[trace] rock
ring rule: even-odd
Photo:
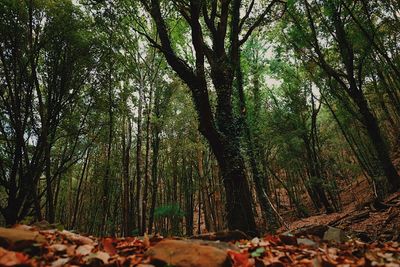
[[[179,240],[163,240],[147,250],[146,254],[150,259],[150,264],[157,266],[171,265],[177,267],[225,267],[231,266],[230,259],[225,251],[212,246],[199,244],[195,242],[191,242]]]
[[[328,241],[334,241],[338,243],[344,242],[346,238],[345,235],[344,231],[340,229],[332,227],[329,227],[327,231],[324,233],[323,240]]]
[[[28,230],[16,229],[12,229],[4,228],[0,227],[0,246],[6,247],[11,246],[14,248],[19,249],[30,246],[35,243],[46,243],[46,241],[45,237],[38,232]]]
[[[309,239],[305,238],[299,238],[298,237],[297,242],[299,245],[303,245],[315,248],[319,247],[317,246],[319,245],[315,242]]]

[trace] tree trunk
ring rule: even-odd
[[[143,163],[142,156],[142,116],[143,94],[143,90],[141,85],[139,85],[139,96],[138,109],[137,128],[137,132],[136,155],[136,200],[137,222],[137,227],[139,231],[139,234],[143,234],[144,229],[142,227],[142,173],[143,175],[142,168]]]
[[[159,133],[159,129],[158,127],[153,131],[152,136],[153,134],[152,147],[153,152],[152,157],[152,173],[151,171],[152,188],[151,205],[149,213],[149,220],[148,229],[149,233],[152,233],[152,231],[154,220],[154,213],[156,205],[158,188],[158,162],[159,150],[160,140]]]
[[[376,151],[377,155],[382,167],[383,172],[390,185],[388,190],[391,192],[397,191],[400,187],[400,177],[390,158],[389,150],[380,130],[378,122],[374,115],[372,113],[362,90],[362,83],[357,84],[355,73],[354,51],[348,39],[342,18],[337,9],[334,9],[333,16],[333,23],[343,64],[345,65],[348,84],[347,92],[357,106],[361,115],[369,137],[370,137],[372,144]],[[394,67],[395,72],[400,75],[400,72]],[[383,53],[384,59],[387,55]],[[378,52],[382,52],[379,49]],[[392,63],[390,60],[388,63]],[[390,64],[388,65],[392,66],[394,65]],[[343,86],[347,86],[344,83]]]
[[[203,37],[200,14],[206,15],[199,1],[192,1],[190,7],[190,15],[191,39],[196,55],[195,69],[178,57],[173,48],[167,27],[161,11],[160,1],[155,0],[150,3],[142,0],[142,4],[146,7],[155,22],[163,53],[168,63],[191,90],[199,121],[199,129],[208,141],[219,164],[226,194],[226,205],[228,228],[232,230],[238,229],[251,234],[258,235],[252,207],[252,199],[248,183],[245,174],[245,166],[243,157],[241,153],[237,126],[232,107],[232,88],[235,65],[237,61],[236,52],[239,48],[239,34],[238,30],[240,2],[233,1],[231,9],[229,2],[222,2],[221,15],[218,27],[212,37],[213,47],[208,49]],[[217,94],[217,103],[215,116],[211,106],[205,68],[205,57],[207,57],[211,72],[211,79]],[[231,30],[231,40],[225,39],[229,26]],[[225,45],[229,42],[228,52],[225,51]],[[232,20],[228,23],[228,17],[232,14]]]
[[[46,213],[46,218],[49,223],[54,223],[55,219],[54,201],[53,194],[53,190],[51,172],[51,154],[50,156],[51,151],[51,147],[49,143],[48,136],[46,139],[46,150],[45,154],[46,162],[45,172],[46,180],[46,201],[47,203],[46,208],[47,206]]]
[[[189,171],[186,170],[184,179],[182,180],[185,184],[184,188],[185,202],[185,232],[186,236],[192,236],[193,234],[193,228],[194,212],[194,208],[193,187],[193,182],[192,171],[193,167],[191,163],[189,163]]]
[[[123,139],[123,220],[122,227],[124,236],[129,236],[132,232],[132,220],[130,212],[131,203],[130,198],[130,192],[131,188],[130,184],[130,154],[132,139],[132,125],[129,116],[126,123],[124,118]],[[126,124],[128,128],[128,132],[126,135]]]
[[[358,89],[352,92],[352,97],[359,109],[360,114],[363,116],[363,122],[366,128],[369,137],[371,138],[372,144],[375,149],[377,153],[377,156],[381,164],[383,172],[388,181],[390,185],[389,189],[391,193],[399,190],[400,186],[400,177],[391,160],[389,155],[389,151],[386,143],[383,138],[377,121],[375,117],[370,110],[367,102],[363,94]]]
[[[148,104],[147,103],[146,114],[147,112],[146,121],[146,127],[145,148],[145,159],[144,180],[143,197],[142,206],[143,204],[142,211],[142,227],[143,231],[146,231],[147,208],[148,191],[150,176],[150,144],[151,126],[150,122],[152,101],[152,88],[150,88]]]
[[[226,208],[228,227],[231,231],[237,229],[254,236],[258,234],[257,228],[255,223],[251,200],[251,195],[246,177],[244,171],[244,161],[239,152],[235,150],[239,149],[233,145],[229,144],[226,152],[222,159],[219,162],[226,194]]]
[[[79,203],[81,191],[82,186],[86,170],[89,160],[90,153],[90,149],[88,149],[86,157],[84,163],[79,181],[78,187],[76,193],[75,201],[74,205],[72,221],[70,227],[72,229],[74,229],[76,223],[79,206]]]
[[[239,60],[236,71],[237,87],[239,98],[239,105],[241,117],[241,122],[243,129],[245,137],[246,150],[247,154],[249,160],[255,186],[256,195],[260,205],[263,217],[268,223],[268,228],[272,230],[278,227],[276,217],[271,206],[269,202],[268,196],[266,192],[266,181],[267,177],[260,167],[260,160],[257,156],[256,147],[259,148],[262,146],[257,141],[258,139],[253,137],[252,130],[248,122],[246,102],[244,93],[243,82],[243,76],[241,67],[240,60]],[[259,82],[257,78],[256,78],[254,86],[256,87],[259,86]],[[258,88],[254,88],[253,91],[258,92]],[[255,98],[259,98],[259,95],[255,94]],[[256,121],[260,118],[255,117]],[[258,112],[254,112],[256,116]],[[257,74],[253,76],[257,77]]]

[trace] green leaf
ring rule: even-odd
[[[260,247],[258,248],[254,251],[251,253],[251,257],[259,257],[265,252],[265,248],[264,247]]]

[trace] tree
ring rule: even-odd
[[[1,78],[0,103],[1,115],[0,126],[2,143],[1,150],[2,157],[0,164],[2,170],[0,180],[7,194],[7,204],[0,209],[8,225],[12,224],[30,214],[34,215],[38,219],[42,219],[41,203],[42,189],[37,186],[44,171],[46,180],[46,218],[50,221],[54,221],[55,213],[54,179],[73,161],[74,156],[64,158],[52,176],[51,162],[52,148],[58,140],[59,128],[73,112],[69,107],[77,102],[77,98],[84,92],[82,88],[90,71],[92,62],[90,56],[90,33],[84,30],[84,17],[68,0],[55,3],[47,1],[31,1],[22,2],[8,1],[3,2],[0,8],[0,29],[2,33],[0,39]],[[80,136],[80,131],[75,131],[75,137]],[[72,152],[76,149],[76,144],[72,148]]]
[[[251,1],[246,9],[245,16],[239,17],[242,6],[241,0],[227,1],[182,1],[169,5],[157,0],[148,1],[140,1],[152,18],[157,28],[160,44],[148,36],[148,40],[163,53],[168,63],[190,89],[197,112],[199,121],[199,130],[208,141],[218,162],[222,174],[226,195],[226,204],[228,229],[238,229],[253,234],[257,234],[248,182],[245,175],[245,168],[243,156],[240,149],[239,134],[232,103],[233,83],[235,76],[235,72],[239,59],[240,47],[248,38],[256,27],[266,20],[267,15],[281,2],[273,0],[265,6],[259,14],[254,14],[254,1]],[[191,44],[194,50],[194,64],[180,57],[175,48],[169,32],[169,25],[162,9],[167,7],[180,14],[190,29]],[[210,78],[217,95],[215,113],[213,109],[210,98],[210,88],[205,60],[209,63]],[[250,23],[250,15],[254,16],[254,21]]]
[[[322,4],[316,2],[300,1],[290,7],[289,14],[292,23],[295,26],[291,32],[291,36],[297,40],[292,43],[300,55],[308,57],[307,61],[317,64],[331,80],[333,85],[331,93],[339,98],[345,96],[350,103],[357,109],[356,113],[360,114],[360,120],[364,127],[374,149],[382,169],[382,173],[388,182],[390,191],[397,191],[400,187],[400,177],[390,158],[388,145],[384,135],[376,117],[365,95],[365,87],[368,77],[368,73],[365,69],[367,64],[371,58],[371,47],[374,43],[361,35],[360,30],[354,27],[353,23],[350,23],[347,18],[348,13],[346,9],[348,5],[347,1],[328,1]],[[330,57],[329,49],[333,51],[337,57]],[[321,40],[325,40],[326,44],[322,44]],[[300,43],[298,38],[303,38]]]

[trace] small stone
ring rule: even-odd
[[[146,255],[150,257],[150,264],[154,264],[156,266],[160,266],[171,265],[177,267],[227,267],[232,265],[226,252],[213,246],[202,245],[191,242],[179,240],[165,240],[158,243],[147,251]]]
[[[328,241],[334,241],[338,243],[344,242],[346,237],[344,231],[340,229],[332,227],[329,227],[327,231],[324,233],[323,240]]]

